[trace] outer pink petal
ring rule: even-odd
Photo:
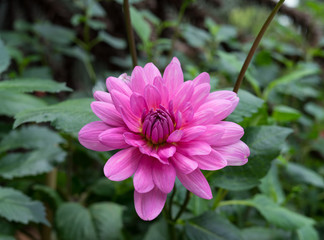
[[[186,103],[190,101],[191,98],[194,90],[192,81],[187,81],[185,82],[179,86],[179,88],[175,95],[173,99],[174,105],[174,111],[176,111],[179,109],[181,112],[184,108]]]
[[[152,63],[147,63],[144,67],[144,71],[148,80],[149,85],[150,84],[153,84],[155,78],[157,77],[161,77],[161,74],[157,67]]]
[[[182,154],[176,152],[172,158],[171,157],[173,166],[180,172],[186,174],[193,172],[198,166],[197,162],[196,162]]]
[[[110,103],[112,104],[112,99],[110,94],[106,92],[102,91],[95,91],[94,93],[94,97],[96,101],[100,101]]]
[[[213,125],[206,125],[207,128],[205,132],[201,135],[200,140],[202,140],[206,142],[212,146],[216,144],[217,145],[221,140],[222,136],[223,136],[225,131],[225,127],[221,124],[215,124]]]
[[[178,144],[177,149],[181,152],[185,153],[185,154],[190,156],[197,155],[206,155],[210,154],[211,150],[211,148],[209,144],[205,142],[201,141],[192,141],[188,142],[182,142]]]
[[[167,140],[168,143],[178,142],[180,141],[183,134],[183,131],[181,130],[176,130],[170,134]]]
[[[167,196],[167,194],[162,192],[156,186],[154,189],[149,192],[145,193],[139,193],[136,191],[134,191],[134,198],[135,208],[137,213],[140,217],[142,219],[148,221],[150,221],[157,217],[161,212],[164,206]]]
[[[219,139],[211,144],[213,146],[220,146],[229,145],[238,142],[243,135],[244,135],[244,129],[239,125],[235,123],[223,121],[216,125],[222,126],[224,129],[224,134],[221,135],[220,139]]]
[[[169,93],[169,97],[171,97],[172,98],[176,92],[178,88],[183,82],[183,73],[180,64],[178,64],[176,60],[175,60],[171,62],[166,68],[163,75],[163,79],[165,83]]]
[[[197,162],[198,163],[198,167],[203,170],[218,170],[223,168],[227,165],[227,161],[224,159],[222,155],[214,150],[212,150],[210,154],[205,156],[201,155],[197,156],[193,156],[193,160]]]
[[[235,92],[227,90],[224,90],[220,91],[216,91],[212,93],[207,97],[206,101],[211,101],[224,99],[222,100],[228,100],[232,102],[232,109],[234,110],[236,107],[239,101],[239,98]]]
[[[155,184],[162,192],[167,193],[171,192],[174,186],[174,184],[176,176],[176,172],[174,168],[170,163],[170,165],[162,164],[157,161],[156,161],[153,166],[153,179]]]
[[[152,169],[153,161],[157,161],[156,159],[143,155],[143,156],[139,163],[133,179],[134,187],[137,192],[141,193],[145,193],[150,191],[154,188],[154,184],[152,174]]]
[[[132,112],[137,116],[140,117],[142,116],[143,112],[148,112],[148,109],[147,104],[143,96],[137,93],[133,93],[130,98],[130,104]]]
[[[192,127],[185,128],[181,131],[183,131],[183,135],[181,139],[181,142],[188,142],[198,138],[206,131],[207,127],[205,126],[196,126]]]
[[[203,84],[200,84],[194,88],[193,97],[192,95],[191,101],[194,111],[196,111],[205,101],[210,93],[210,85],[206,83],[201,83]]]
[[[151,85],[146,85],[144,91],[144,96],[149,109],[156,108],[161,104],[161,96],[158,89],[155,86]]]
[[[213,110],[214,112],[214,117],[212,118],[210,123],[217,123],[222,120],[226,118],[234,109],[231,101],[227,100],[217,100],[213,101],[210,101],[203,104],[197,111],[198,114],[200,111]],[[194,118],[195,119],[196,115]]]
[[[145,86],[149,83],[148,82],[145,72],[143,68],[139,66],[136,66],[133,71],[131,77],[131,83],[132,89],[133,91],[138,93],[143,94]]]
[[[99,141],[99,135],[103,132],[111,128],[103,122],[101,121],[95,121],[97,122],[93,122],[89,123],[82,128],[79,132],[78,138],[80,143],[85,147],[92,150],[97,151],[108,151],[112,150],[112,148],[104,145]]]
[[[129,145],[125,142],[123,134],[128,130],[124,127],[118,127],[116,128],[112,128],[107,130],[103,132],[99,135],[99,141],[103,144],[111,148],[112,149],[121,149],[129,147]]]
[[[188,123],[188,125],[204,125],[208,124],[212,121],[215,114],[215,112],[214,110],[209,108],[210,109],[203,110],[195,113],[193,118],[191,122]]]
[[[188,174],[184,174],[178,171],[177,172],[177,176],[180,181],[184,186],[186,188],[193,193],[199,197],[206,199],[212,199],[212,193],[209,185],[206,179],[199,169],[196,169],[196,170]]]
[[[223,157],[223,158],[227,160],[227,165],[232,166],[240,166],[246,164],[248,160],[249,154],[250,156],[250,151],[248,147],[244,142],[240,141],[237,141],[239,142],[230,145],[217,147],[213,147],[213,149],[220,153]]]
[[[127,96],[130,96],[132,93],[131,89],[128,86],[123,80],[115,77],[108,77],[106,81],[107,88],[110,94],[113,91],[111,90],[115,90],[124,94]]]
[[[104,167],[104,173],[107,178],[113,181],[121,181],[126,179],[133,175],[136,170],[138,166],[139,160],[141,159],[142,155],[138,150],[139,149],[135,148],[131,147],[120,151],[113,155],[106,163]]]
[[[106,123],[111,126],[115,126],[117,127],[121,126],[125,126],[124,122],[121,117],[120,113],[116,110],[114,105],[110,103],[95,101],[97,102],[92,102],[91,105],[92,110],[100,119]]]
[[[193,81],[194,85],[196,86],[200,84],[205,84],[206,82],[209,86],[210,84],[210,77],[208,73],[204,72],[200,73]]]

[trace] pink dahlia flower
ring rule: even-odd
[[[135,208],[138,215],[144,220],[151,220],[157,217],[163,209],[168,194],[172,191],[176,177],[190,191],[201,198],[212,199],[211,189],[201,170],[216,170],[229,166],[236,166],[245,164],[250,153],[247,145],[240,140],[244,133],[243,127],[231,122],[223,121],[235,108],[240,100],[235,93],[230,91],[219,91],[210,93],[210,76],[206,73],[202,73],[193,80],[184,82],[183,73],[178,58],[174,58],[166,68],[162,77],[155,65],[151,63],[146,64],[144,68],[136,66],[129,78],[125,73],[118,78],[109,77],[106,82],[109,93],[100,91],[94,93],[95,101],[91,105],[92,110],[102,120],[87,124],[79,131],[79,140],[82,145],[89,149],[97,151],[108,151],[118,149],[122,149],[110,158],[104,166],[104,173],[107,178],[113,181],[121,181],[134,175],[133,182],[135,190],[134,195]]]

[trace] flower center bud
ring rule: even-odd
[[[145,114],[147,115],[142,118],[142,133],[148,141],[150,141],[154,144],[160,144],[165,142],[170,134],[174,131],[174,125],[170,115],[165,109],[157,109],[155,110],[151,109],[149,113]]]

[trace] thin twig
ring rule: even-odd
[[[280,0],[270,14],[262,27],[253,44],[242,67],[233,89],[233,92],[237,93],[243,80],[245,73],[257,48],[264,34],[274,17],[285,0]]]
[[[181,208],[176,216],[173,221],[176,222],[180,217],[184,211],[185,211],[190,199],[190,191],[187,190],[185,199],[181,207]]]

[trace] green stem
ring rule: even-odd
[[[123,3],[125,21],[126,25],[126,29],[128,41],[130,51],[132,59],[133,65],[133,67],[137,66],[137,57],[135,43],[132,26],[131,21],[130,12],[130,8],[128,0],[124,0],[124,5]]]
[[[187,190],[185,199],[181,207],[181,208],[176,216],[173,220],[175,222],[179,219],[183,212],[185,211],[188,204],[191,196],[190,191]]]
[[[222,188],[220,188],[217,193],[215,200],[212,207],[212,210],[215,210],[218,206],[219,204],[226,195],[228,191]]]
[[[263,25],[254,42],[241,69],[241,70],[237,79],[235,85],[233,89],[233,92],[237,93],[243,80],[245,74],[255,52],[264,34],[274,17],[285,0],[280,0],[272,11]]]
[[[176,187],[175,184],[171,195],[169,200],[169,204],[168,204],[169,206],[168,211],[169,209],[168,213],[168,216],[171,221],[172,221],[172,207],[173,199],[175,195],[176,191]]]

